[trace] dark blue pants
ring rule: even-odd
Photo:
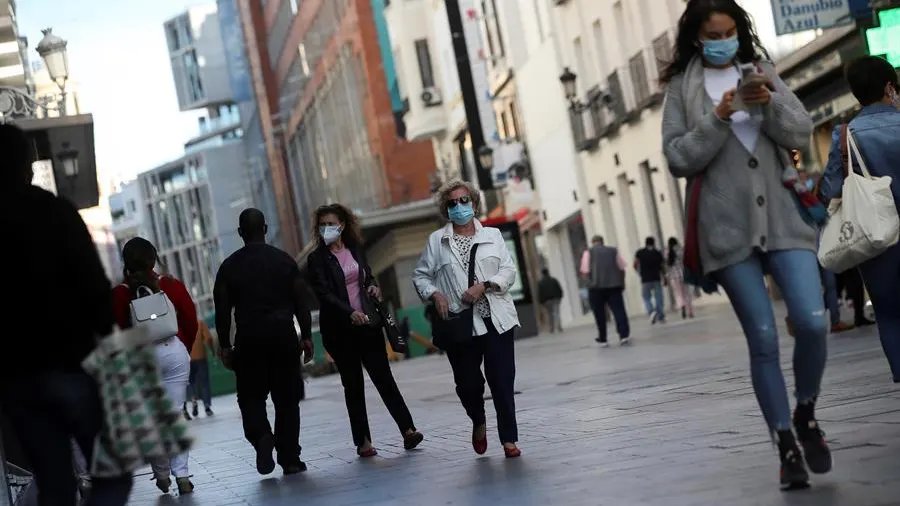
[[[894,381],[900,383],[900,245],[896,245],[881,255],[859,266],[874,308],[880,339],[891,369]]]
[[[206,408],[211,407],[211,396],[209,370],[208,359],[191,360],[187,399],[195,402],[199,398],[203,403]]]
[[[47,371],[9,380],[0,387],[0,403],[14,430],[22,450],[30,464],[37,484],[40,506],[75,506],[77,481],[73,470],[71,439],[76,439],[87,461],[91,462],[94,440],[102,426],[102,407],[97,386],[93,379],[82,371],[65,372],[59,371]],[[113,479],[92,479],[93,488],[85,506],[122,506],[128,501],[133,478],[129,475]]]
[[[589,301],[595,320],[598,330],[598,337],[600,342],[607,343],[607,329],[606,308],[608,307],[615,321],[618,335],[621,340],[630,337],[630,326],[624,303],[623,288],[593,288],[589,290]]]
[[[446,351],[453,373],[458,396],[469,417],[475,426],[486,424],[486,419],[484,398],[485,376],[491,393],[497,416],[498,433],[501,443],[514,443],[518,441],[518,433],[515,408],[514,387],[516,369],[514,347],[514,329],[500,335],[490,320],[485,320],[488,330],[487,334],[475,337],[470,341],[450,347]],[[480,368],[484,361],[484,375]]]

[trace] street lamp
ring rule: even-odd
[[[493,154],[493,149],[487,145],[483,145],[478,149],[477,153],[481,166],[484,170],[490,172],[493,168],[494,163]]]
[[[52,28],[47,28],[41,31],[44,36],[35,49],[44,61],[50,78],[56,83],[60,90],[61,98],[58,108],[61,116],[65,116],[66,96],[65,86],[69,75],[69,69],[67,51],[67,41],[57,36],[52,33]]]
[[[571,102],[575,100],[577,95],[577,90],[576,85],[577,75],[571,71],[569,67],[565,67],[563,72],[559,79],[563,86],[566,99]]]

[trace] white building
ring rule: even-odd
[[[27,84],[26,62],[24,57],[26,42],[20,38],[16,18],[16,0],[0,0],[0,86],[5,86],[17,88],[25,88]]]

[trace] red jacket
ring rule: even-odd
[[[165,293],[175,306],[179,330],[178,337],[189,352],[192,348],[198,331],[198,323],[196,309],[191,296],[182,282],[173,277],[165,276],[158,278],[161,291]],[[134,299],[130,288],[126,285],[120,284],[114,288],[112,293],[113,301],[113,308],[117,324],[121,328],[127,328],[131,326],[130,302]]]

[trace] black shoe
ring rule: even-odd
[[[268,475],[274,471],[276,464],[273,457],[274,445],[274,437],[271,435],[267,435],[262,437],[256,446],[256,464],[259,474],[264,475]]]
[[[686,319],[687,315],[686,312],[686,308],[684,307],[682,307],[681,310],[682,319]]]
[[[284,466],[283,467],[283,475],[289,475],[298,474],[307,471],[307,465],[302,461],[298,460],[296,463]]]
[[[183,414],[185,418],[187,421],[191,421],[193,419],[188,411],[186,404],[183,407]]]
[[[825,434],[820,428],[813,414],[814,404],[810,405],[798,405],[793,421],[798,439],[803,448],[805,459],[810,471],[816,474],[825,474],[831,471],[833,462],[832,455],[825,439]]]
[[[858,327],[862,327],[874,325],[876,324],[876,322],[868,319],[866,318],[862,318],[860,319],[856,319],[855,322],[855,326]]]
[[[212,410],[208,405],[205,409],[205,412],[206,416],[210,417],[214,415],[213,411]]]
[[[779,431],[776,436],[779,455],[781,463],[780,478],[780,483],[785,490],[790,490],[808,488],[809,484],[809,475],[805,467],[802,455],[792,431]]]
[[[192,410],[192,416],[196,418],[197,417],[199,416],[199,411],[197,403],[193,403]]]
[[[404,449],[409,450],[415,449],[424,439],[424,435],[417,431],[413,431],[411,434],[404,435],[403,439]]]

